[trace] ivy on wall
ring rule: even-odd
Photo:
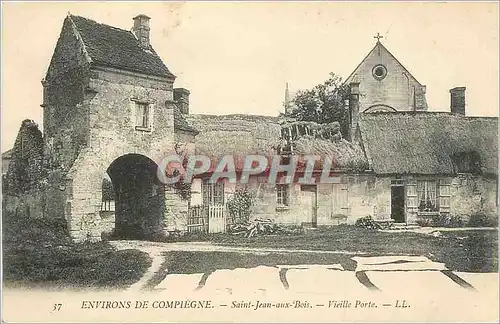
[[[254,203],[254,198],[245,185],[245,187],[241,188],[237,188],[235,192],[228,200],[227,204],[227,208],[233,224],[240,223],[248,221],[251,213],[251,208]]]

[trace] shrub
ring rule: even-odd
[[[419,217],[416,221],[417,225],[425,227],[446,227],[450,228],[455,227],[463,227],[464,225],[462,218],[459,216],[454,215],[452,216],[444,213],[444,214],[435,215],[431,217]]]
[[[227,206],[232,225],[233,224],[238,224],[243,223],[249,220],[252,204],[253,206],[253,197],[246,187],[242,188],[237,188],[235,192],[232,197],[228,199]]]
[[[497,227],[498,225],[498,219],[495,217],[489,217],[481,213],[471,215],[469,219],[468,226],[473,227]]]
[[[355,226],[358,227],[373,229],[376,229],[377,227],[376,223],[373,220],[371,216],[366,216],[364,217],[358,218],[355,223]]]
[[[460,216],[456,215],[452,215],[449,222],[449,227],[463,227],[464,225],[463,219]]]
[[[430,219],[426,218],[419,218],[416,220],[416,224],[423,227],[431,227],[432,225],[432,223]]]

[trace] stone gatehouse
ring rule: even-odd
[[[48,198],[53,207],[52,217],[63,217],[67,220],[71,235],[77,239],[97,239],[101,237],[100,216],[103,178],[110,177],[116,192],[116,232],[123,237],[134,238],[146,238],[162,231],[165,211],[176,204],[156,176],[159,161],[174,150],[174,143],[179,140],[192,142],[196,131],[183,120],[181,109],[186,108],[189,92],[185,88],[174,89],[175,76],[171,73],[151,46],[149,36],[149,17],[142,15],[135,17],[132,32],[102,24],[79,16],[67,15],[43,84],[44,138],[50,169],[49,182],[55,190],[51,190]]]

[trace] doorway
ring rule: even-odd
[[[301,185],[301,190],[306,197],[307,195],[307,199],[310,200],[310,214],[308,221],[303,224],[309,227],[316,228],[317,226],[317,219],[318,199],[317,186],[315,185]]]
[[[405,195],[404,184],[400,181],[391,184],[391,217],[395,223],[405,223],[405,199],[404,201]]]
[[[137,154],[128,154],[120,157],[113,161],[107,170],[114,191],[115,211],[115,227],[114,234],[117,238],[124,239],[148,239],[153,237],[162,231],[165,206],[165,192],[164,185],[157,179],[157,164],[145,156]]]

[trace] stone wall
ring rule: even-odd
[[[6,194],[13,195],[20,195],[26,192],[40,187],[43,183],[45,176],[43,149],[43,140],[41,131],[38,129],[38,125],[29,119],[23,121],[15,141],[12,151],[8,170],[5,177],[6,185],[5,183]]]
[[[45,203],[44,198],[45,194],[43,190],[31,190],[15,196],[4,195],[2,199],[2,203],[4,210],[7,213],[2,217],[29,218],[44,218],[44,211]]]
[[[468,174],[462,174],[452,179],[451,186],[451,193],[450,214],[456,216],[460,217],[467,222],[471,215],[481,214],[491,218],[496,218],[498,212],[497,197],[497,179],[484,177],[475,176]]]
[[[335,184],[318,184],[317,189],[317,225],[335,225],[347,223],[352,225],[359,217],[371,216],[376,219],[390,219],[390,178],[377,178],[372,174],[354,174],[352,175],[339,175],[341,181]],[[254,205],[252,206],[251,219],[260,218],[269,218],[281,224],[292,225],[306,225],[311,224],[315,197],[313,192],[298,184],[289,184],[289,206],[278,206],[277,201],[276,185],[267,183],[267,178],[262,176],[252,176],[246,186],[254,197]],[[201,179],[196,179],[193,184],[194,193],[191,199],[191,205],[202,204]],[[226,179],[224,189],[226,202],[240,185],[229,183]]]
[[[165,103],[173,99],[172,92],[172,83],[162,79],[154,78],[108,70],[95,70],[88,86],[95,94],[88,104],[89,108],[90,133],[88,145],[81,151],[67,177],[73,183],[71,204],[71,210],[66,210],[66,216],[72,219],[70,230],[74,237],[78,237],[81,230],[82,217],[92,214],[97,215],[101,204],[102,182],[103,175],[114,160],[124,155],[132,153],[142,155],[158,163],[166,156],[174,152],[173,110]],[[135,130],[135,99],[152,103],[152,128],[148,131]],[[91,233],[93,237],[101,237],[96,226],[96,232]]]
[[[183,199],[172,189],[166,189],[165,194],[165,204],[166,208],[164,222],[164,228],[166,232],[178,231],[184,234],[187,230],[188,208],[188,201]]]
[[[45,147],[50,167],[60,169],[65,172],[69,170],[81,149],[87,145],[89,140],[89,112],[88,102],[93,97],[94,93],[88,89],[87,85],[91,74],[89,61],[85,54],[85,50],[72,27],[70,21],[66,18],[45,78],[42,82],[43,86],[43,111]]]

